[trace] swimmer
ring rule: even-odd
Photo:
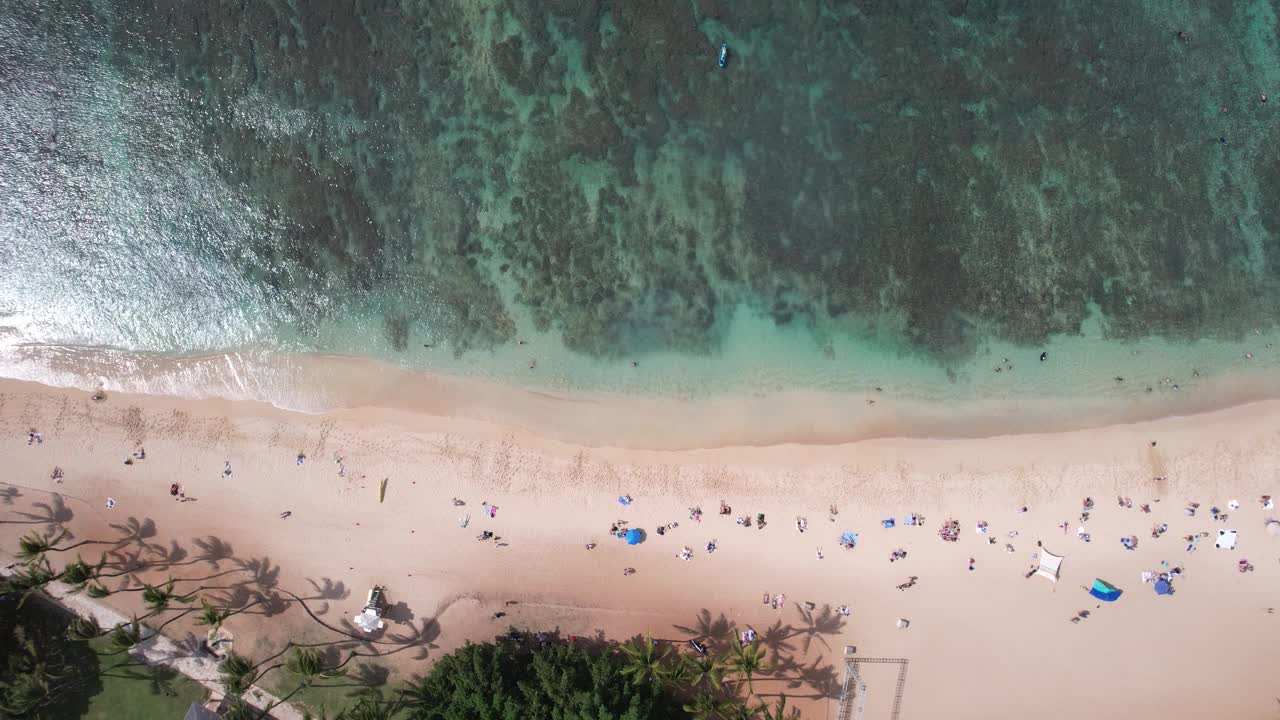
[[[534,369],[536,365],[536,361],[532,356],[529,360],[528,364],[528,368],[530,369]]]
[[[1176,38],[1180,41],[1185,42],[1189,42],[1189,35],[1184,31],[1178,31],[1176,34]]]
[[[1047,360],[1047,351],[1041,353],[1039,358],[1041,362],[1043,362]]]

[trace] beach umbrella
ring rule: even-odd
[[[1154,585],[1155,592],[1159,595],[1167,595],[1172,594],[1173,591],[1170,583],[1166,580],[1159,580]]]
[[[1092,587],[1089,591],[1090,595],[1100,600],[1107,602],[1112,602],[1116,600],[1120,597],[1122,591],[1100,579],[1095,579]]]
[[[628,545],[635,545],[640,543],[643,541],[644,537],[643,531],[635,528],[632,528],[625,533],[625,539]]]
[[[1280,521],[1274,520],[1269,520],[1266,524],[1266,530],[1269,535],[1274,536],[1280,536]]]

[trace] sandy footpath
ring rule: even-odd
[[[323,415],[291,414],[262,404],[114,394],[97,404],[82,392],[0,380],[0,453],[9,486],[0,485],[0,541],[10,550],[18,534],[56,522],[71,528],[77,540],[138,536],[121,551],[173,561],[166,573],[229,589],[244,576],[303,595],[332,624],[357,611],[371,583],[388,585],[397,634],[421,637],[422,645],[388,658],[399,677],[468,639],[489,639],[509,625],[619,638],[651,630],[656,638],[721,637],[729,624],[758,630],[778,671],[755,685],[762,696],[786,692],[809,718],[834,717],[845,645],[857,646],[857,656],[899,661],[862,665],[869,688],[867,717],[888,717],[899,672],[905,672],[901,718],[1152,717],[1274,717],[1277,711],[1280,623],[1280,540],[1264,533],[1260,494],[1280,495],[1280,402],[1256,403],[1206,414],[1076,432],[955,440],[878,440],[844,445],[741,447],[671,452],[582,447],[493,423],[364,408]],[[264,657],[288,639],[323,640],[326,634],[295,609],[269,616],[247,613],[229,620],[239,651]],[[1060,583],[1025,577],[1038,543],[1066,558]],[[1184,568],[1172,597],[1157,597],[1139,576],[1164,562]],[[1238,529],[1236,550],[1216,550],[1210,538],[1188,554],[1182,535]],[[1101,606],[1081,589],[1098,576],[1125,591],[1119,601]],[[630,548],[607,533],[619,518],[648,531],[646,543]],[[716,512],[723,498],[738,515],[766,513],[767,528],[744,528]],[[1095,499],[1087,543],[1075,537],[1085,496]],[[950,517],[960,522],[959,542],[943,543],[936,531]],[[1207,511],[1234,499],[1242,505],[1220,524]],[[108,600],[125,612],[141,609],[136,592]],[[783,610],[761,604],[763,593],[787,595]],[[843,530],[860,534],[855,550],[838,547]],[[902,526],[908,511],[925,515],[925,528]],[[176,481],[193,501],[176,503],[167,490]],[[498,534],[504,546],[474,540],[485,529]],[[195,628],[179,620],[167,632],[179,638]],[[140,446],[147,458],[129,466],[122,461]],[[1139,538],[1135,552],[1121,548],[1124,534]],[[696,551],[690,563],[675,557],[685,544]],[[496,517],[482,518],[483,501],[498,505]],[[375,488],[387,478],[387,499],[379,505]],[[1195,518],[1183,514],[1189,501],[1203,503]],[[690,505],[706,511],[700,523],[687,517]],[[1168,533],[1152,540],[1154,523],[1168,523]],[[43,444],[27,445],[31,429],[42,433]],[[672,521],[680,524],[662,537],[654,529]],[[919,579],[909,590],[894,589],[910,575]],[[1093,614],[1079,624],[1068,621],[1081,609]],[[807,533],[795,530],[797,515],[808,519]],[[1133,508],[1118,507],[1117,496],[1132,497]],[[1242,557],[1257,570],[1237,572]],[[907,558],[888,562],[897,547]]]

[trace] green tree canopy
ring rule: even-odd
[[[634,682],[622,670],[629,665],[626,655],[608,650],[594,653],[576,644],[551,643],[545,646],[515,642],[469,644],[439,660],[428,675],[414,680],[407,691],[412,720],[663,720],[685,718],[680,705],[659,682]]]

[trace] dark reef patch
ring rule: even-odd
[[[202,146],[225,181],[259,203],[279,232],[244,238],[240,268],[276,287],[307,286],[301,297],[354,297],[385,312],[385,341],[402,352],[422,333],[461,352],[513,341],[518,316],[560,334],[571,349],[595,355],[714,350],[730,314],[745,306],[781,325],[847,321],[849,327],[892,327],[905,345],[948,362],[973,354],[990,334],[1022,344],[1076,331],[1095,308],[1113,338],[1233,336],[1273,322],[1280,296],[1278,100],[1262,106],[1254,89],[1277,58],[1257,47],[1229,1],[1193,10],[1194,41],[1180,43],[1168,18],[1139,4],[1056,3],[1023,13],[1015,6],[967,2],[639,0],[575,2],[203,3],[172,0],[20,1],[6,9],[44,33],[74,41],[75,19],[109,32],[112,61],[124,76],[178,83]],[[733,63],[721,71],[714,58],[721,40],[732,42]],[[313,301],[309,317],[346,312],[346,306]],[[0,82],[7,82],[15,62],[0,63]]]

